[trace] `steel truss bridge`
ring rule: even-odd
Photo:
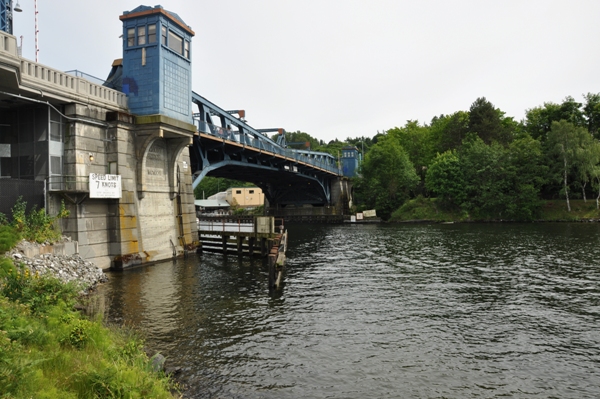
[[[302,205],[306,204],[317,205],[331,205],[331,182],[341,177],[341,172],[334,157],[328,153],[298,150],[286,148],[284,129],[253,129],[244,120],[245,114],[243,110],[226,111],[192,91],[192,103],[198,107],[198,113],[194,113],[194,121],[198,130],[190,150],[194,189],[205,176],[212,176],[252,182],[262,189],[271,206]],[[279,132],[276,141],[268,137],[267,132]]]

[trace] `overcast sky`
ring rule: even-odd
[[[160,4],[167,10],[177,13],[196,34],[192,42],[193,90],[225,109],[245,109],[248,123],[255,128],[283,128],[290,132],[299,130],[326,141],[351,137],[372,137],[379,131],[402,126],[410,119],[428,124],[434,116],[468,109],[478,97],[485,97],[509,116],[522,120],[526,110],[550,102],[560,103],[567,95],[583,102],[583,93],[600,93],[600,0],[507,0],[503,1],[451,0],[186,0],[145,3],[131,0],[38,0],[39,62],[62,71],[75,69],[103,79],[107,77],[113,60],[122,57],[122,26],[119,16],[141,5],[153,6]],[[23,37],[23,57],[35,60],[34,0],[18,0],[23,12],[15,15],[14,35]]]

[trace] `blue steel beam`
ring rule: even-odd
[[[271,203],[295,203],[328,204],[331,199],[330,180],[339,177],[341,173],[333,156],[327,153],[284,148],[282,140],[274,141],[262,133],[268,131],[279,131],[281,137],[283,129],[255,129],[248,125],[244,119],[245,113],[241,111],[227,111],[192,91],[192,102],[198,106],[198,112],[193,115],[199,133],[195,138],[190,150],[194,180],[192,185],[195,189],[204,176],[208,175],[252,182],[261,188]],[[213,122],[213,116],[218,120],[219,126]],[[238,119],[232,114],[239,114]]]

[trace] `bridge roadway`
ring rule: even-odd
[[[281,129],[266,129],[270,131],[279,131],[277,142],[247,124],[242,117],[233,117],[233,112],[243,115],[243,111],[226,111],[194,92],[191,101],[198,106],[199,112],[193,115],[199,132],[194,138],[190,151],[191,165],[194,178],[193,187],[197,186],[203,177],[208,176],[221,177],[238,180],[252,182],[262,189],[271,206],[302,205],[306,204],[317,205],[331,204],[331,183],[341,177],[341,172],[334,157],[328,153],[298,150],[285,148],[285,132]]]

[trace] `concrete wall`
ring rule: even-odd
[[[78,241],[80,255],[104,269],[117,265],[123,267],[171,258],[191,249],[198,240],[195,220],[194,203],[188,145],[192,133],[163,124],[141,125],[133,123],[135,118],[126,115],[116,118],[100,109],[81,106],[71,106],[68,110],[71,120],[68,127],[68,136],[65,141],[64,166],[65,178],[69,180],[63,190],[50,192],[49,209],[56,214],[60,208],[60,202],[64,201],[71,214],[62,224],[63,233]],[[89,173],[121,175],[122,195],[119,199],[89,198]]]

